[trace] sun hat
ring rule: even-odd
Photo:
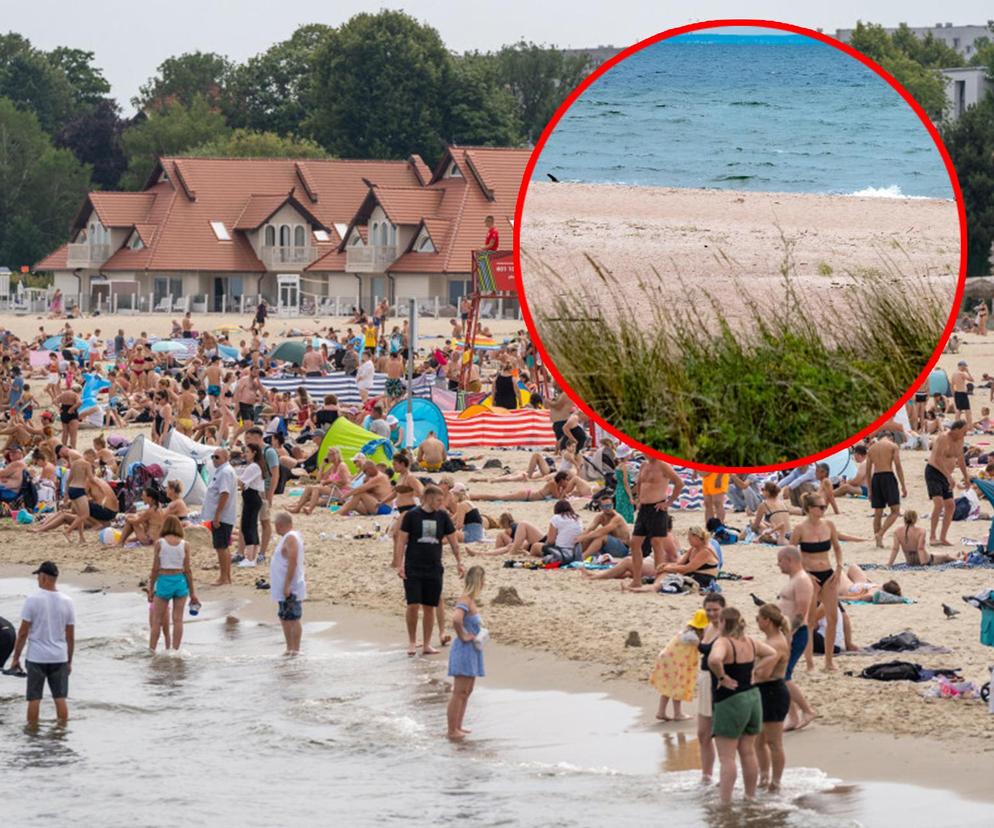
[[[706,612],[702,609],[698,609],[688,623],[687,626],[697,629],[705,629],[709,623]]]
[[[632,449],[629,445],[625,444],[620,444],[616,450],[615,453],[618,458],[624,458],[630,456],[632,453]]]

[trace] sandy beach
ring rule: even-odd
[[[608,689],[625,686],[629,698],[640,698],[649,717],[658,697],[645,682],[657,653],[699,604],[694,597],[622,593],[616,581],[589,582],[576,571],[532,571],[504,568],[502,558],[478,557],[489,578],[483,611],[495,641],[589,665],[586,672]],[[990,750],[994,719],[980,702],[922,699],[920,685],[875,683],[847,675],[883,657],[841,656],[837,674],[798,670],[797,679],[820,716],[812,731],[827,725],[845,732],[935,738],[954,751],[963,748]],[[991,651],[978,643],[979,614],[959,599],[992,585],[991,570],[895,572],[912,606],[850,606],[855,642],[861,646],[908,628],[925,640],[951,650],[947,655],[912,655],[914,661],[930,667],[960,667],[965,678],[981,683],[990,678]],[[392,548],[388,539],[354,540],[353,535],[370,531],[383,518],[341,517],[324,510],[297,519],[308,549],[309,606],[353,607],[387,614],[399,644],[403,641],[403,596],[400,582],[389,566]],[[150,572],[149,549],[110,550],[88,532],[86,544],[67,543],[59,532],[37,538],[8,521],[0,525],[0,565],[23,568],[51,556],[73,577],[92,564],[105,576],[135,585]],[[726,570],[752,579],[721,582],[724,595],[752,619],[751,593],[774,600],[784,580],[776,568],[774,547],[742,544],[725,548]],[[960,357],[968,360],[975,375],[994,368],[994,337],[966,336],[959,355],[943,355],[942,364],[949,370]],[[871,539],[869,506],[865,499],[840,499],[841,515],[829,515],[841,531]],[[902,454],[910,495],[905,504],[927,517],[929,508],[922,475],[926,453],[909,451]],[[504,510],[544,528],[552,512],[548,503],[480,503],[482,512],[495,517]],[[166,318],[103,318],[75,323],[80,331],[95,326],[165,334]],[[195,576],[204,584],[215,577],[216,561],[205,529],[191,531]],[[529,454],[524,450],[468,450],[463,457],[479,465],[494,456],[514,471],[525,470]],[[235,569],[233,587],[202,590],[208,600],[251,595],[258,571]],[[875,548],[871,540],[843,544],[846,563],[885,563],[889,552]],[[986,539],[990,523],[954,522],[949,536],[959,548],[961,538]],[[703,524],[702,512],[674,512],[675,530],[682,544],[688,527]],[[495,605],[492,600],[500,587],[514,587],[524,605]],[[471,483],[471,491],[510,492],[523,486],[519,483],[502,483]],[[15,330],[37,328],[37,317],[0,320]],[[459,592],[450,560],[445,594],[450,605]],[[642,647],[624,646],[631,630],[639,631]],[[940,606],[944,602],[962,611],[947,621]],[[80,447],[88,446],[97,430],[81,431]],[[277,507],[291,505],[296,498],[289,494],[277,497]],[[976,417],[986,395],[980,390],[973,399]],[[729,525],[743,526],[745,516],[729,515]],[[145,430],[132,428],[116,432],[134,436]],[[429,320],[425,327],[448,324],[445,320]],[[890,573],[870,572],[882,582]],[[471,474],[461,472],[455,479],[466,481]],[[580,514],[585,523],[592,515],[585,511]],[[994,439],[977,436],[970,443]],[[221,321],[210,316],[212,328]]]
[[[733,317],[742,305],[731,291],[744,284],[755,299],[770,300],[783,294],[781,269],[787,260],[799,292],[814,305],[851,283],[851,275],[874,269],[894,278],[922,277],[952,301],[959,269],[959,226],[955,202],[941,200],[669,188],[602,184],[532,182],[529,186],[521,223],[522,275],[531,312],[540,311],[555,289],[554,271],[572,287],[592,276],[588,255],[624,284],[632,284],[631,299],[638,307],[637,278],[651,280],[653,296],[662,290],[669,299],[696,306],[702,296],[694,288],[706,288],[722,300],[724,312]]]

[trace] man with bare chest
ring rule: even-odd
[[[663,541],[669,530],[668,507],[676,500],[683,488],[683,481],[669,463],[651,457],[643,462],[639,470],[635,493],[638,509],[629,545],[632,562],[632,576],[633,586],[641,586],[643,540],[649,538],[654,560],[657,568],[664,563],[665,551]]]
[[[947,536],[954,509],[954,483],[952,474],[955,467],[962,471],[964,489],[969,487],[969,474],[966,467],[963,446],[967,429],[967,422],[961,419],[953,422],[948,431],[935,439],[926,465],[924,474],[927,492],[933,503],[931,518],[930,545],[951,546]],[[936,533],[941,515],[942,521],[941,536],[936,540]]]
[[[787,729],[800,729],[808,725],[816,716],[814,710],[809,706],[800,689],[792,680],[793,673],[808,644],[809,634],[807,619],[814,594],[814,586],[811,576],[804,570],[799,549],[795,546],[785,546],[778,551],[777,560],[779,570],[789,578],[778,596],[777,604],[790,623],[791,632],[789,660],[784,678],[790,695],[792,704]]]
[[[888,437],[882,436],[867,449],[866,468],[871,504],[874,513],[873,522],[874,534],[878,548],[883,548],[883,536],[900,515],[901,497],[908,497],[900,457],[900,448]],[[890,509],[890,515],[883,521],[883,511],[885,507]]]

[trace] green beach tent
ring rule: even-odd
[[[289,362],[299,365],[301,364],[306,347],[306,343],[298,340],[288,340],[277,346],[271,354],[270,359]]]
[[[330,448],[337,447],[341,452],[344,461],[352,474],[356,473],[357,469],[351,458],[361,451],[375,463],[384,463],[389,465],[393,455],[393,449],[387,441],[340,415],[329,428],[321,442],[318,453],[318,467],[323,462]]]

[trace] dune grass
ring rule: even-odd
[[[720,296],[695,284],[688,296],[702,297],[687,310],[665,299],[673,291],[673,276],[665,282],[658,273],[621,282],[588,256],[590,279],[568,281],[544,266],[553,298],[542,307],[531,306],[542,341],[560,374],[596,413],[630,436],[654,448],[687,460],[719,465],[752,466],[785,462],[821,451],[867,426],[893,405],[920,373],[937,345],[949,313],[949,301],[925,278],[900,276],[891,268],[849,274],[849,284],[813,306],[798,292],[790,247],[785,245],[781,295],[762,304],[735,279],[735,293]],[[732,325],[724,318],[730,304],[745,311]]]

